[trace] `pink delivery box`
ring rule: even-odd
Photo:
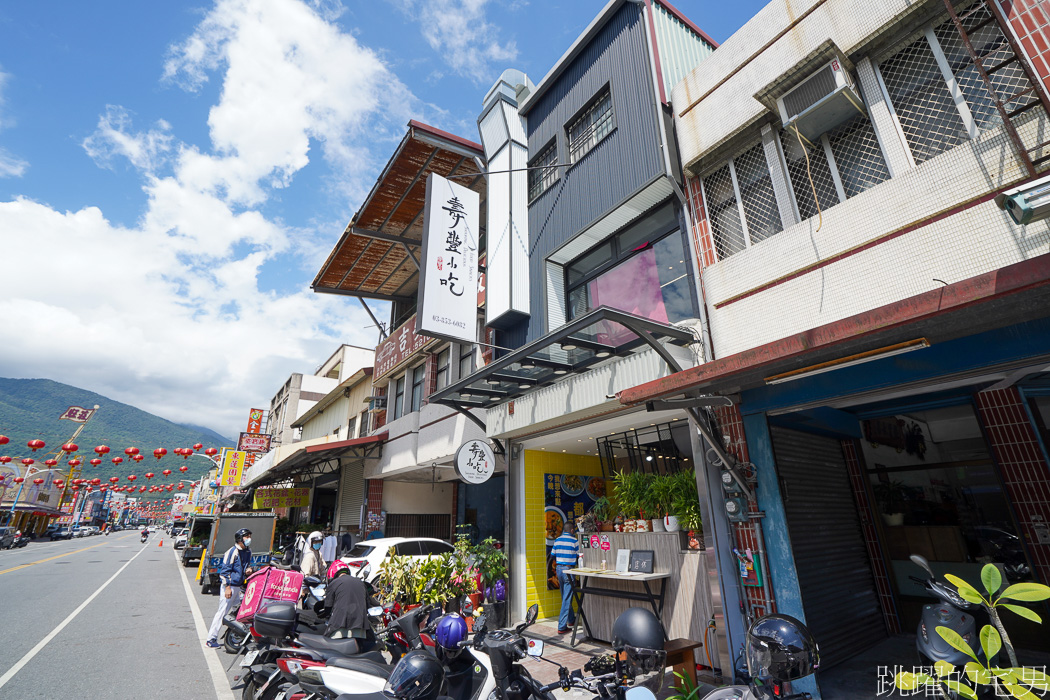
[[[298,601],[304,575],[300,572],[267,566],[254,573],[249,577],[239,610],[236,617],[238,621],[243,621],[253,618],[257,610],[266,601]]]

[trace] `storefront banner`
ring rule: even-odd
[[[477,341],[478,291],[478,236],[480,229],[479,196],[477,192],[430,172],[427,181],[417,314],[415,332],[427,336],[471,343]]]
[[[549,473],[544,476],[545,508],[545,532],[547,563],[547,590],[559,590],[552,550],[554,542],[563,532],[566,519],[570,518],[575,520],[591,510],[596,499],[606,495],[606,480],[600,476],[553,474]]]
[[[219,481],[219,486],[240,486],[242,474],[245,467],[246,453],[242,451],[228,450],[223,455],[222,469]]]
[[[480,440],[470,440],[462,445],[457,451],[454,458],[454,469],[462,481],[472,484],[481,484],[487,481],[493,474],[495,470],[495,457],[493,451],[487,442]]]
[[[257,489],[254,494],[253,509],[258,510],[268,510],[277,508],[304,507],[309,505],[310,488],[274,488],[270,489]]]
[[[237,450],[252,453],[267,453],[270,449],[272,436],[268,434],[242,432],[239,437]]]
[[[417,335],[415,330],[416,324],[414,315],[379,344],[376,349],[374,363],[375,363],[374,380],[381,379],[400,367],[404,363],[429,344],[434,343],[434,339],[423,335]]]

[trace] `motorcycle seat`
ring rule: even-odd
[[[298,636],[298,642],[309,649],[321,652],[330,652],[335,655],[346,657],[360,655],[359,640],[353,638],[333,639],[320,634],[301,632]]]
[[[363,655],[352,657],[331,657],[326,661],[326,665],[345,669],[384,679],[388,679],[392,670],[391,667],[378,663],[372,655],[377,654],[381,660],[382,656],[375,652],[370,652]]]

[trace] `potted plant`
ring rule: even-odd
[[[665,523],[671,509],[674,491],[676,487],[676,475],[671,473],[666,475],[654,475],[651,479],[651,483],[647,492],[647,514],[652,515],[652,531],[659,532],[667,530]]]
[[[903,525],[904,515],[904,504],[908,500],[909,488],[900,480],[894,481],[880,482],[873,486],[874,495],[882,507],[882,516],[886,525],[892,527]]]
[[[691,471],[678,472],[675,478],[675,487],[671,510],[677,516],[678,524],[686,533],[686,542],[689,549],[700,549],[700,545],[702,521],[698,494],[695,483],[695,474]]]
[[[614,476],[614,492],[616,500],[625,518],[624,532],[648,531],[649,527],[642,513],[643,509],[646,505],[646,490],[648,486],[648,475],[640,472],[629,472],[621,470]]]
[[[386,558],[380,566],[378,581],[378,590],[380,599],[387,603],[399,602],[406,607],[417,607],[419,603],[417,588],[417,581],[419,577],[419,567],[417,561],[407,556],[398,556],[394,555]]]
[[[591,511],[598,525],[598,531],[608,531],[613,530],[613,520],[615,516],[615,508],[611,501],[606,496],[602,496],[594,501]]]

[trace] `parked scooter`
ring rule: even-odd
[[[963,666],[972,659],[966,654],[953,647],[936,631],[936,627],[946,627],[956,632],[969,644],[977,649],[978,657],[983,663],[985,657],[980,644],[974,644],[978,627],[973,613],[981,606],[970,603],[961,597],[955,588],[937,577],[926,559],[920,555],[912,554],[909,559],[927,573],[926,580],[911,576],[911,580],[924,586],[926,591],[941,601],[936,604],[924,605],[916,636],[916,647],[922,664],[931,666],[939,661],[945,661],[955,666]]]

